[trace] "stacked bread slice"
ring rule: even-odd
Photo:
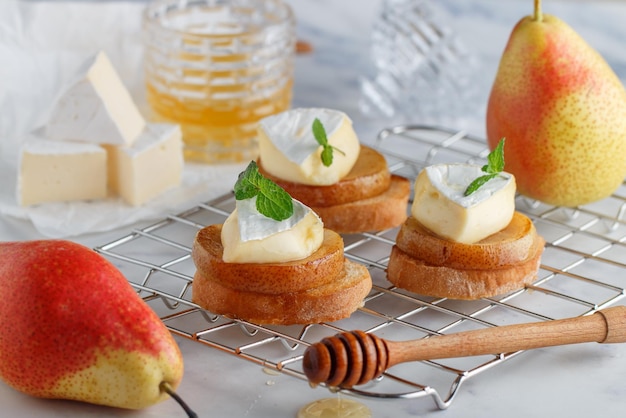
[[[409,217],[399,230],[388,264],[387,275],[389,281],[399,287],[424,295],[457,299],[475,299],[497,295],[521,288],[535,280],[545,242],[537,232],[533,223],[529,218],[519,212],[515,212],[511,221],[504,229],[473,244],[466,244],[439,237],[420,224],[415,218]]]
[[[355,233],[367,231],[377,231],[399,226],[407,218],[407,205],[410,192],[410,180],[390,173],[384,156],[372,148],[361,145],[358,159],[348,174],[337,183],[325,186],[295,183],[273,176],[263,169],[263,161],[259,160],[259,170],[266,176],[285,189],[290,195],[313,209],[322,219],[326,227],[340,233]]]
[[[222,224],[214,224],[201,229],[197,234],[192,247],[192,257],[197,269],[194,277],[192,302],[214,313],[259,324],[275,324],[282,325],[305,324],[334,321],[348,317],[362,304],[372,285],[369,272],[366,267],[345,258],[343,239],[335,232],[325,228],[323,243],[319,249],[304,259],[280,263],[228,263],[223,261],[223,247],[221,241]]]

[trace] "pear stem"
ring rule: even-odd
[[[543,18],[541,7],[541,0],[534,0],[534,11],[533,20],[539,22],[541,22]]]
[[[198,418],[198,416],[182,399],[174,390],[168,382],[162,381],[159,386],[160,390],[166,393],[174,399],[183,409],[186,413],[189,418]]]

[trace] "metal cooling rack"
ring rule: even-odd
[[[393,340],[405,340],[480,328],[585,315],[614,304],[624,298],[626,283],[626,183],[611,196],[601,202],[574,209],[554,207],[517,197],[517,209],[529,215],[547,243],[537,281],[524,289],[493,298],[471,301],[459,301],[424,297],[395,288],[385,279],[385,266],[398,229],[344,236],[346,256],[369,267],[374,285],[363,306],[348,319],[336,322],[302,326],[260,326],[215,315],[200,308],[191,302],[192,280],[195,268],[189,254],[196,231],[207,225],[222,222],[234,207],[233,195],[225,195],[140,229],[95,249],[115,263],[173,333],[306,381],[301,366],[302,355],[307,346],[337,332],[359,329]],[[464,382],[520,354],[516,352],[487,356],[407,363],[393,367],[377,380],[345,392],[356,396],[395,399],[431,398],[441,410],[450,405]],[[386,155],[391,171],[412,180],[424,166],[442,162],[470,162],[483,164],[488,153],[484,139],[445,129],[419,126],[404,126],[381,132],[374,145]]]

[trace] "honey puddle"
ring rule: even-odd
[[[299,410],[296,418],[371,418],[372,414],[370,410],[366,405],[351,399],[345,399],[339,395],[337,397],[320,399],[306,405]]]

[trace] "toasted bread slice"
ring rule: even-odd
[[[344,267],[343,240],[338,234],[325,228],[323,242],[319,249],[307,258],[283,263],[227,263],[223,261],[223,247],[221,241],[222,224],[209,225],[197,232],[192,248],[192,258],[200,274],[210,278],[214,281],[231,289],[251,292],[273,294],[299,291],[320,286],[327,283],[340,275]]]
[[[212,277],[204,275],[201,271],[197,271],[194,277],[192,301],[202,307],[214,313],[259,324],[294,325],[336,321],[348,317],[362,304],[365,297],[371,289],[372,284],[369,272],[365,266],[345,259],[340,275],[327,284],[304,291],[273,294],[237,290],[221,284]]]
[[[541,247],[523,263],[496,269],[464,269],[429,265],[405,253],[396,246],[393,245],[387,269],[387,276],[389,281],[398,287],[423,295],[446,298],[471,300],[498,295],[521,288],[535,280],[540,263],[543,247]]]
[[[260,173],[269,178],[282,187],[294,198],[311,207],[327,207],[364,199],[381,194],[389,188],[390,182],[390,175],[384,156],[377,151],[369,147],[361,145],[361,150],[358,158],[352,169],[342,180],[335,184],[327,186],[308,185],[290,182],[271,175],[263,169],[263,162],[259,159],[258,164]]]
[[[470,269],[492,269],[524,263],[528,260],[529,254],[535,254],[537,246],[544,246],[543,240],[537,233],[533,222],[526,216],[519,212],[515,212],[511,221],[506,228],[474,244],[464,244],[439,237],[425,227],[413,217],[409,217],[400,229],[396,238],[396,244],[403,252],[432,266],[443,266],[451,268]]]
[[[407,218],[407,206],[410,193],[410,181],[403,177],[392,175],[389,187],[386,191],[376,196],[356,201],[333,206],[310,206],[323,220],[325,227],[340,233],[355,233],[367,231],[379,231],[401,225]]]

